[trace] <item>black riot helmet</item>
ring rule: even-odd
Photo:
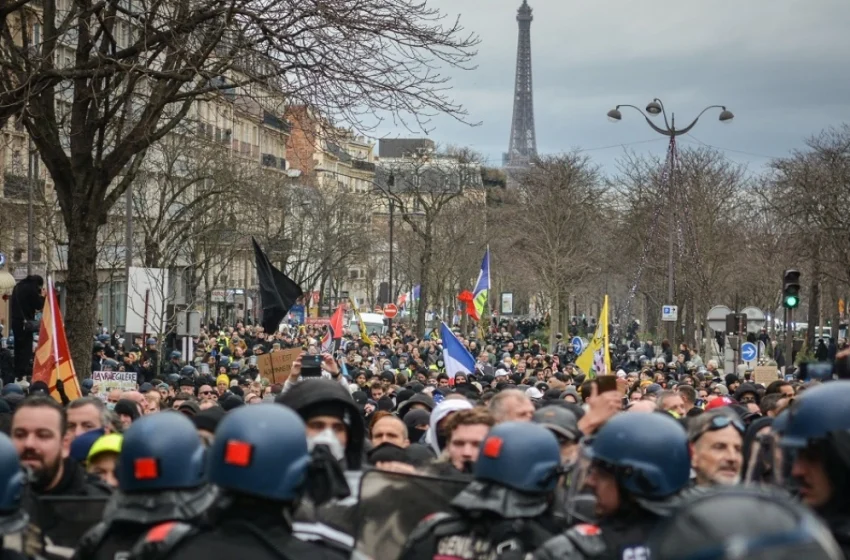
[[[806,508],[796,503],[787,494],[754,487],[719,487],[685,502],[675,514],[671,516],[654,531],[648,542],[651,557],[666,560],[840,560],[845,557],[825,524]]]

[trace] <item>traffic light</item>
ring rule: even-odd
[[[800,300],[800,271],[793,269],[789,269],[784,272],[783,281],[783,290],[782,301],[784,308],[793,309],[799,306]]]

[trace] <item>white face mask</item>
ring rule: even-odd
[[[345,455],[345,449],[334,433],[332,429],[328,428],[318,434],[307,438],[308,445],[308,449],[311,453],[317,445],[325,445],[335,459],[340,460],[344,459]]]

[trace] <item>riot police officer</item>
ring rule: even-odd
[[[105,511],[104,520],[89,531],[80,542],[74,558],[90,560],[109,560],[129,554],[135,544],[151,527],[167,521],[196,522],[215,499],[216,491],[206,483],[205,468],[205,448],[192,422],[185,416],[179,413],[169,411],[157,414],[145,416],[132,424],[125,433],[121,450],[116,467],[118,490],[110,499]]]
[[[825,525],[806,508],[792,501],[787,494],[750,487],[717,487],[684,503],[654,531],[649,540],[650,557],[668,560],[730,560],[740,558],[751,560],[792,560],[796,559],[817,560],[843,560],[844,556]]]
[[[832,381],[806,390],[789,408],[787,420],[781,423],[778,444],[785,452],[774,456],[788,458],[788,465],[775,465],[772,470],[779,483],[796,491],[803,502],[810,507],[824,519],[847,557],[850,558],[850,502],[847,498],[850,487],[850,409],[846,406],[850,399],[850,381]],[[785,474],[790,474],[791,481],[783,480]]]
[[[620,414],[609,420],[594,437],[583,445],[571,486],[571,492],[581,492],[586,485],[593,493],[596,500],[595,513],[599,524],[579,524],[549,541],[534,554],[536,560],[579,560],[595,558],[648,558],[646,543],[649,533],[670,510],[672,499],[689,484],[690,466],[687,434],[680,424],[668,414],[648,414]]]
[[[22,507],[21,501],[26,479],[25,473],[21,467],[16,449],[6,434],[0,433],[0,538],[2,542],[0,549],[0,560],[16,560],[25,559],[26,557],[13,549],[21,548],[22,544],[11,545],[9,536],[20,532],[28,525],[29,517]],[[20,535],[16,535],[16,540],[20,542]]]
[[[343,554],[316,544],[299,541],[292,533],[291,521],[293,512],[306,488],[308,468],[311,464],[304,423],[294,411],[276,404],[261,404],[236,408],[228,413],[217,427],[215,439],[209,451],[207,469],[209,481],[221,488],[222,494],[215,507],[209,510],[209,527],[196,528],[187,523],[168,523],[152,528],[134,550],[133,557],[138,559],[227,560],[238,558],[288,560],[333,560],[347,558]]]
[[[423,520],[412,533],[399,560],[430,560],[436,558],[457,558],[461,560],[473,560],[486,557],[502,560],[521,559],[548,540],[558,529],[551,511],[556,484],[560,474],[560,450],[556,439],[550,431],[540,425],[524,422],[507,422],[495,426],[481,444],[479,456],[473,468],[473,481],[451,501],[456,513],[438,513]]]

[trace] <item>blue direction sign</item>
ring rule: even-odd
[[[571,346],[572,344],[574,354],[577,355],[581,354],[584,348],[584,342],[582,338],[576,336],[571,339]]]
[[[741,359],[748,362],[757,359],[757,350],[756,346],[752,343],[747,342],[741,345]]]

